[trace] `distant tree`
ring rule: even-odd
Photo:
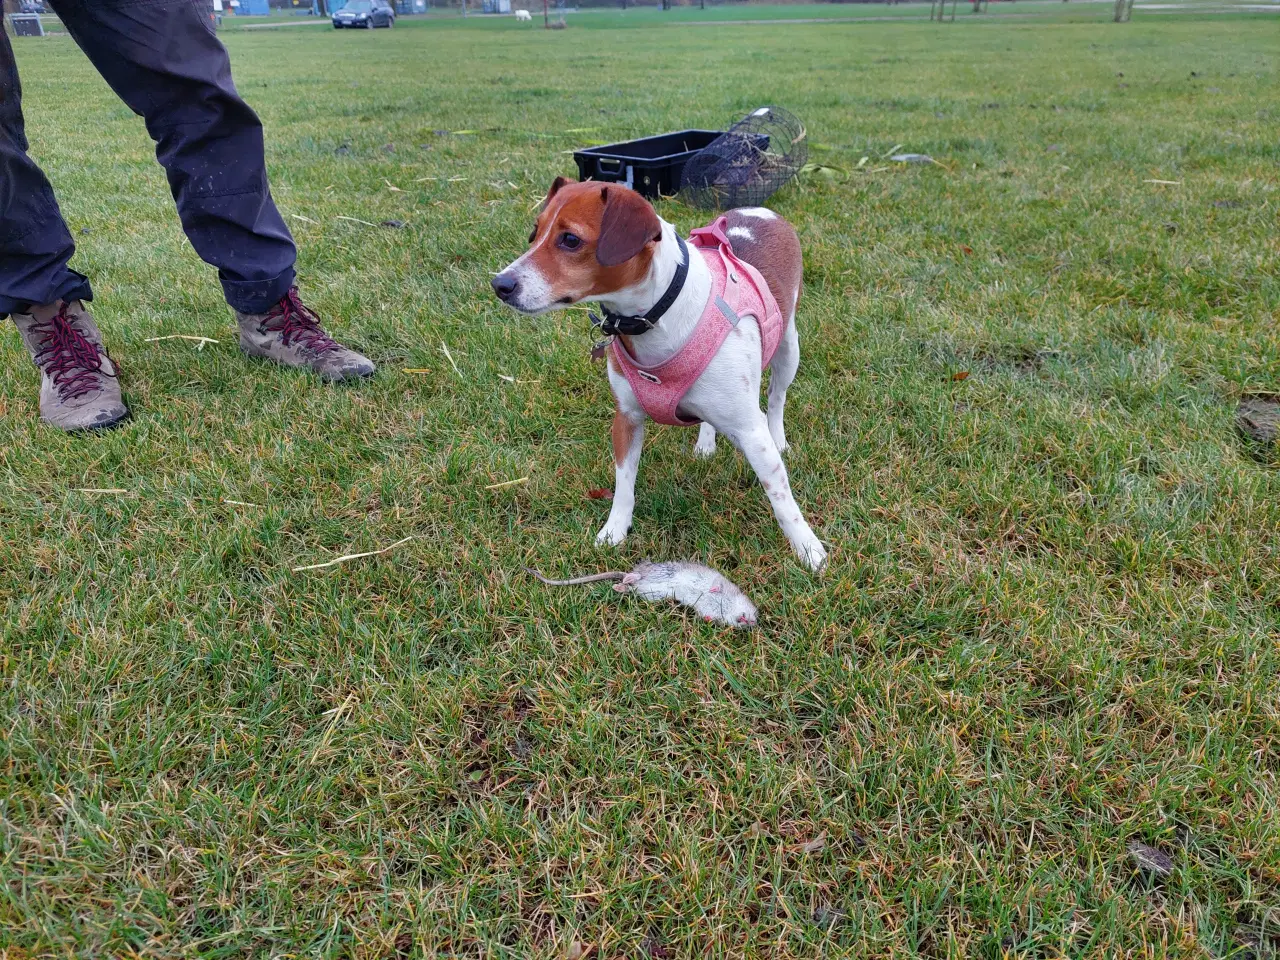
[[[1134,0],[1115,0],[1114,13],[1114,22],[1119,23],[1128,22],[1130,19]]]

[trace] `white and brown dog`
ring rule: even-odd
[[[611,514],[596,538],[600,544],[620,544],[630,530],[646,416],[667,424],[701,425],[694,450],[699,457],[713,455],[718,431],[746,456],[772,503],[776,517],[799,558],[814,571],[822,569],[827,553],[795,503],[781,452],[786,449],[783,406],[800,361],[795,315],[802,279],[801,249],[794,228],[773,212],[763,208],[737,209],[685,241],[640,195],[622,185],[555,180],[530,238],[531,248],[492,280],[493,290],[504,303],[525,314],[537,314],[584,302],[597,302],[604,308],[603,331],[610,335],[608,377],[617,404],[612,429],[616,482]],[[767,417],[759,403],[762,369],[771,368]]]

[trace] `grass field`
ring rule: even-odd
[[[1275,957],[1280,938],[1280,454],[1237,433],[1235,406],[1248,391],[1280,390],[1277,217],[1280,30],[1274,17],[1144,17],[1112,26],[1105,7],[1070,5],[1095,22],[882,23],[673,30],[656,23],[551,33],[506,21],[407,23],[371,34],[288,28],[226,33],[241,91],[265,119],[274,194],[298,236],[304,291],[340,335],[382,363],[372,383],[341,390],[241,359],[214,274],[186,246],[145,133],[65,37],[17,43],[32,147],[57,187],[136,418],[111,435],[67,438],[37,424],[37,379],[10,324],[0,331],[0,956],[321,957]],[[799,568],[742,458],[691,459],[692,433],[655,428],[641,468],[633,536],[618,554],[591,544],[609,506],[586,493],[611,484],[608,387],[589,359],[585,313],[519,320],[492,301],[487,276],[522,249],[534,205],[576,144],[733,120],[764,101],[803,116],[827,175],[812,174],[774,199],[806,245],[801,367],[788,410],[794,492],[833,557],[821,579]],[[519,572],[527,564],[559,575],[629,565],[641,558],[695,558],[722,568],[762,606],[763,629],[744,635],[595,588],[543,588]],[[1126,846],[1136,839],[1171,857],[1168,877],[1136,874]],[[291,568],[414,538],[386,555],[312,573]],[[885,161],[895,145],[939,160],[922,168]],[[661,212],[686,229],[705,216],[669,201]],[[147,340],[168,334],[209,335],[216,344]]]

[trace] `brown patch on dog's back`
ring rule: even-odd
[[[790,321],[802,282],[803,264],[801,247],[795,229],[782,217],[765,218],[745,215],[739,209],[726,213],[726,228],[734,254],[759,270],[772,292],[785,319]]]

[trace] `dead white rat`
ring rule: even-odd
[[[706,620],[746,629],[756,626],[758,614],[755,606],[739,588],[718,572],[708,567],[690,562],[664,562],[656,563],[644,561],[628,573],[614,571],[563,580],[548,579],[535,569],[525,568],[527,572],[547,585],[562,586],[616,580],[613,589],[620,593],[632,593],[651,601],[671,599],[692,608]]]

